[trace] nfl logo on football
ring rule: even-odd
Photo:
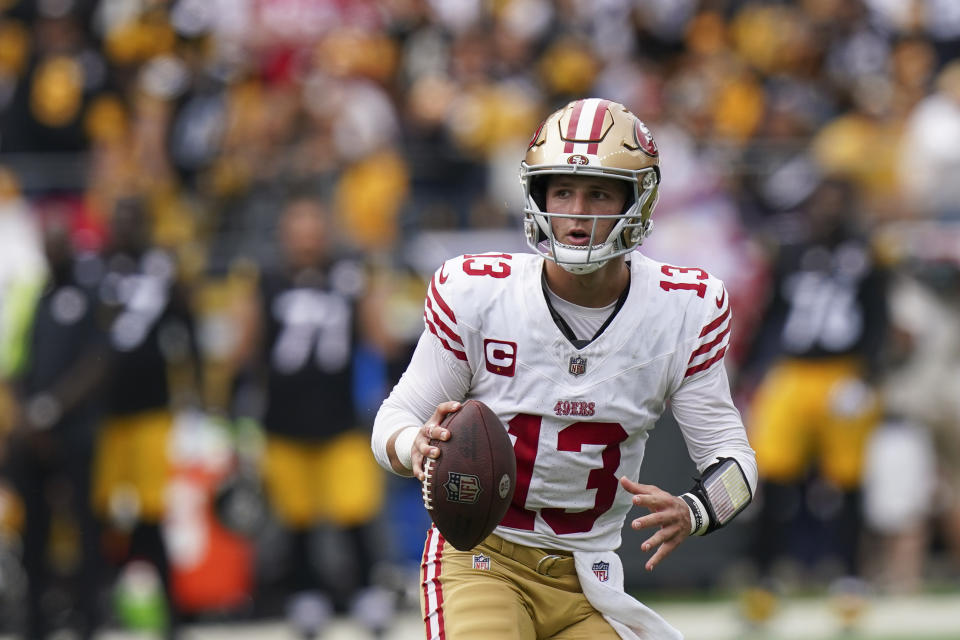
[[[481,554],[475,554],[472,561],[473,569],[478,570],[490,570],[491,564],[491,560],[488,556]]]
[[[479,494],[481,490],[479,478],[476,475],[453,472],[449,472],[448,476],[448,480],[443,486],[447,492],[447,499],[451,502],[466,504],[472,504],[477,502]]]
[[[586,359],[579,356],[571,356],[569,363],[569,371],[572,375],[577,376],[584,374],[586,369]]]
[[[609,579],[609,568],[610,566],[608,562],[600,561],[592,564],[592,571],[600,582],[607,582]]]

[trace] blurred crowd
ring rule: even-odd
[[[831,576],[861,579],[886,590],[916,590],[930,578],[960,578],[960,170],[960,4],[947,0],[0,0],[0,433],[0,553],[0,628],[15,619],[21,599],[34,599],[47,611],[79,610],[93,626],[107,607],[130,624],[175,629],[180,614],[253,615],[252,594],[273,579],[265,503],[279,507],[260,486],[276,443],[267,427],[273,385],[250,373],[257,356],[246,313],[272,295],[273,274],[285,273],[281,288],[316,287],[356,309],[356,335],[340,347],[317,347],[318,376],[348,375],[352,428],[365,429],[420,333],[424,281],[444,257],[466,250],[523,250],[518,164],[530,136],[543,116],[572,99],[592,95],[620,101],[647,123],[660,148],[663,180],[653,235],[642,249],[656,259],[704,267],[727,282],[738,324],[728,361],[737,398],[760,458],[762,484],[749,525],[758,584],[769,586],[834,558]],[[412,528],[410,549],[371,544],[359,529],[377,514],[345,515],[321,542],[343,533],[356,543],[358,593],[376,581],[374,567],[416,555],[424,519],[415,497],[380,507],[387,485],[368,488],[394,533]],[[128,585],[117,603],[36,592],[65,579]],[[163,622],[136,599],[150,583],[171,602]],[[54,566],[52,580],[15,580],[19,562]],[[29,541],[26,513],[46,513],[45,539]],[[281,221],[307,197],[319,204],[291,229]],[[300,599],[299,618],[319,620],[321,605]],[[110,460],[142,458],[125,481]],[[328,522],[324,509],[309,508],[297,526]],[[78,439],[48,442],[67,421]],[[121,443],[127,422],[138,424],[144,434]],[[390,606],[382,601],[362,615],[379,619]],[[318,398],[310,411],[331,414],[329,402]],[[20,450],[22,432],[44,434]],[[328,359],[350,361],[350,370],[327,366]],[[261,354],[261,369],[283,367]]]

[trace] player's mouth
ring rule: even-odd
[[[573,246],[589,246],[591,235],[589,232],[581,229],[572,229],[566,233],[564,237],[564,243]]]

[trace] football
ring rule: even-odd
[[[475,400],[466,400],[458,411],[447,415],[441,424],[451,432],[448,441],[431,440],[431,445],[440,448],[440,455],[438,459],[427,458],[424,462],[425,478],[422,485],[423,502],[434,524],[446,540],[455,548],[462,551],[472,549],[491,533],[504,516],[512,499],[516,478],[516,464],[513,446],[506,429],[496,415],[487,405]]]

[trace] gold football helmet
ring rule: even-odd
[[[538,254],[577,274],[591,273],[613,258],[633,251],[652,230],[651,216],[657,201],[660,178],[658,149],[645,124],[621,104],[598,98],[576,100],[547,117],[534,134],[521,165],[520,176],[524,191],[524,229],[528,245]],[[626,181],[632,185],[625,208],[605,239],[596,237],[599,219],[609,220],[611,216],[558,214],[545,211],[546,182],[552,174],[582,174]],[[562,243],[555,238],[551,222],[553,217],[592,219],[591,239],[586,246],[574,246]]]

